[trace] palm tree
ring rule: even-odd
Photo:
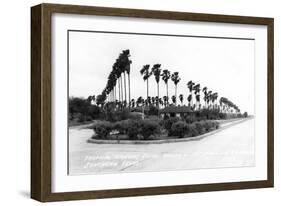
[[[155,76],[155,80],[157,84],[157,97],[159,97],[159,84],[161,73],[161,68],[160,70],[161,64],[154,64],[151,71],[154,76]],[[157,106],[159,106],[158,104],[157,102]]]
[[[187,84],[187,86],[189,90],[190,94],[190,98],[191,98],[189,102],[191,105],[192,107],[193,105],[193,97],[192,99],[193,94],[192,96],[193,86],[196,84],[190,80]]]
[[[141,106],[139,105],[143,103],[143,99],[140,95],[140,98],[139,96],[136,102],[137,106],[137,107]]]
[[[161,76],[162,76],[162,80],[165,82],[166,86],[167,98],[169,97],[168,92],[168,80],[170,79],[171,75],[169,70],[163,70]]]
[[[152,97],[151,100],[154,107],[155,104],[155,97]]]
[[[188,96],[187,100],[189,103],[189,107],[191,107],[192,94],[188,94],[190,95]]]
[[[175,105],[176,103],[176,99],[177,99],[175,95],[173,95],[172,97],[172,101]]]
[[[212,94],[212,99],[213,107],[217,108],[215,107],[217,107],[217,103],[218,93],[216,92]],[[214,104],[215,102],[215,106]]]
[[[92,100],[95,104],[96,100],[96,96],[94,95],[92,95]]]
[[[163,99],[165,107],[167,107],[169,105],[169,101],[167,96],[163,96]]]
[[[159,103],[162,107],[164,103],[163,102],[162,98],[159,98]]]
[[[129,91],[129,103],[131,100],[131,90],[130,86],[131,88],[130,83],[130,66],[132,62],[129,58],[130,56],[130,51],[128,50],[127,50],[123,51],[124,58],[123,56],[125,63],[125,70],[128,76],[128,85],[129,89],[128,87]],[[129,106],[130,108],[130,103]]]
[[[182,106],[183,104],[183,94],[180,94],[179,97],[179,99],[181,103]]]
[[[147,98],[148,100],[149,92],[149,85],[148,80],[151,75],[152,74],[149,70],[150,65],[148,64],[146,65],[144,65],[142,69],[140,71],[141,75],[143,75],[143,80],[146,81],[147,81]]]
[[[211,101],[212,95],[212,91],[208,91],[207,96],[207,103],[209,109],[209,102]]]
[[[200,102],[200,84],[196,84],[193,88],[195,94],[196,102],[196,107],[199,108]]]
[[[171,77],[171,80],[174,82],[175,86],[175,99],[177,96],[177,85],[180,81],[181,79],[179,77],[179,72],[174,72]],[[175,101],[175,105],[177,103],[176,99]]]
[[[92,101],[92,96],[90,96],[92,95],[88,96],[87,101],[90,105]]]
[[[220,108],[220,112],[224,112],[223,103],[223,99],[222,101],[223,97],[221,97],[219,101]]]
[[[135,105],[135,99],[131,99],[130,103],[130,107],[133,107],[134,109]]]
[[[207,87],[204,87],[202,90],[204,94],[204,97],[205,107],[207,107],[207,104],[206,106],[207,102],[207,93],[208,95]]]
[[[151,105],[152,99],[149,95],[147,99],[147,104],[150,105]]]
[[[125,102],[125,106],[127,102],[126,83],[126,66],[127,68],[130,63],[129,56],[129,50],[123,50],[122,53],[121,52],[118,59],[119,67],[122,74],[123,72],[124,80],[124,88]]]
[[[116,61],[113,66],[113,70],[115,71],[116,76],[118,80],[119,94],[119,101],[123,101],[123,93],[122,78],[122,71],[120,65],[120,60],[118,59],[116,59]]]

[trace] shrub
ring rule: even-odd
[[[219,127],[219,123],[216,121],[204,121],[203,124],[204,129],[205,127],[206,132],[212,131],[212,130],[220,128]]]
[[[160,123],[160,125],[164,127],[168,133],[169,137],[171,134],[171,128],[173,124],[179,121],[179,118],[175,117],[171,117],[171,118],[164,120],[163,119]]]
[[[126,126],[126,134],[128,135],[129,139],[133,140],[138,138],[139,131],[140,129],[140,125],[138,121],[134,120],[128,120]]]
[[[90,101],[87,100],[87,99],[75,97],[70,97],[69,100],[68,104],[70,120],[73,120],[75,115],[78,115],[78,120],[79,122],[83,122],[91,117],[91,119],[96,119],[100,118],[101,114],[101,108],[96,105],[91,105]]]
[[[130,119],[130,111],[127,109],[119,110],[115,110],[115,108],[114,104],[107,104],[106,108],[105,106],[104,109],[105,110],[104,113],[106,121],[115,122],[124,120],[129,119]]]
[[[142,120],[142,113],[136,112],[130,112],[128,115],[128,119],[137,120]]]
[[[188,136],[195,137],[193,136],[198,136],[200,134],[198,130],[198,126],[197,128],[195,124],[190,124],[189,126],[188,124],[187,131]]]
[[[147,113],[149,115],[158,115],[159,110],[156,106],[150,105]]]
[[[110,122],[106,121],[101,121],[103,122],[98,122],[93,125],[92,128],[96,134],[96,137],[103,139],[108,137],[108,136],[112,130],[113,129],[113,125]]]
[[[204,120],[203,125],[206,131],[207,132],[211,131],[211,130],[213,126],[212,122],[210,121],[205,121]]]
[[[91,115],[92,119],[98,119],[100,117],[101,111],[100,107],[99,107],[96,105],[90,105],[89,108],[88,113],[90,117]]]
[[[246,112],[244,112],[243,115],[245,118],[248,117],[248,113]]]
[[[224,113],[219,113],[219,119],[227,119],[227,115]]]
[[[92,121],[93,119],[91,116],[87,115],[86,117],[85,115],[85,120],[88,121]]]
[[[140,122],[140,133],[146,141],[151,135],[157,135],[155,134],[159,133],[160,129],[159,128],[159,124],[157,122],[148,120],[144,120]]]
[[[173,123],[171,129],[171,135],[176,136],[178,136],[180,138],[184,137],[184,136],[188,131],[188,125],[183,121],[180,121]]]
[[[128,120],[122,120],[124,121],[119,121],[114,124],[113,129],[118,131],[119,134],[124,134],[126,133],[127,125]]]
[[[219,125],[220,127],[219,122],[215,121],[213,122],[214,126],[215,129],[219,129]]]
[[[198,133],[199,134],[203,134],[205,132],[205,128],[203,126],[202,122],[198,122],[194,123],[194,125]]]
[[[81,123],[86,121],[86,119],[85,115],[84,115],[80,113],[79,112],[77,116],[78,120],[77,118],[78,122],[80,122]]]
[[[196,115],[191,114],[188,114],[188,115],[184,117],[186,123],[190,124],[198,120],[197,119],[195,116]]]

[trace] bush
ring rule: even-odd
[[[204,129],[205,127],[206,132],[212,131],[211,130],[213,126],[212,122],[210,121],[204,121],[203,124]]]
[[[179,121],[174,123],[173,122],[171,129],[171,135],[176,136],[178,136],[180,138],[184,137],[184,136],[188,131],[188,126],[185,122],[181,121]]]
[[[111,131],[112,131],[113,127],[113,126],[110,122],[106,121],[102,121],[102,122],[95,123],[92,127],[92,128],[96,134],[96,137],[103,139],[107,138]]]
[[[130,112],[128,115],[128,119],[137,120],[142,120],[142,113],[136,112]]]
[[[70,98],[69,99],[68,105],[70,120],[74,120],[74,116],[78,116],[78,122],[82,122],[94,119],[96,119],[100,118],[101,112],[101,108],[95,105],[91,105],[91,104],[87,99],[75,97],[72,97]]]
[[[77,121],[80,122],[80,123],[85,121],[85,116],[83,114],[79,113],[77,115]]]
[[[216,121],[204,121],[203,124],[204,129],[205,127],[206,132],[212,131],[212,130],[220,128],[219,127],[219,123]]]
[[[133,140],[138,139],[138,135],[142,135],[145,140],[149,138],[151,135],[155,135],[156,134],[160,131],[159,129],[159,125],[157,122],[149,120],[140,120],[142,121],[133,120],[127,119],[129,120],[125,120],[118,122],[117,121],[114,125],[114,129],[116,129],[120,134],[124,134],[128,135],[129,139]]]
[[[168,133],[169,137],[171,134],[171,128],[173,124],[179,121],[179,118],[175,117],[171,117],[171,118],[164,120],[163,119],[160,123],[160,125],[164,127],[164,128]]]
[[[155,135],[159,133],[160,129],[159,128],[159,124],[157,122],[148,120],[144,120],[140,122],[140,133],[143,137],[145,140],[150,139],[148,138],[152,135]]]
[[[200,135],[213,130],[219,128],[219,123],[216,121],[204,121],[196,122],[192,124],[187,124],[187,123],[183,121],[174,122],[171,128],[171,133],[167,135],[172,136],[177,136],[180,138],[184,137],[186,135],[190,137],[192,137]]]
[[[248,113],[246,112],[245,111],[243,115],[245,118],[248,117]]]
[[[193,123],[193,122],[197,121],[197,119],[194,114],[188,114],[188,115],[184,117],[185,122],[189,124]]]
[[[126,134],[128,135],[129,139],[134,140],[138,138],[139,131],[140,129],[140,125],[138,121],[134,120],[128,120],[126,126]]]
[[[80,123],[87,121],[92,121],[93,120],[91,116],[82,114],[80,113],[78,113],[77,116],[77,121]]]
[[[192,137],[197,136],[200,134],[198,130],[198,126],[197,128],[195,124],[190,124],[189,126],[188,124],[187,132],[188,136]]]
[[[100,107],[99,107],[96,105],[90,105],[89,108],[88,113],[90,117],[91,115],[92,119],[98,119],[100,117],[101,111]]]
[[[141,120],[142,118],[142,113],[136,112],[130,112],[130,110],[129,109],[125,109],[123,110],[114,111],[113,110],[112,115],[114,118],[112,118],[112,120],[113,122],[125,120],[129,119],[136,120]]]
[[[121,121],[114,123],[113,129],[118,131],[119,134],[125,134],[126,132],[126,130],[128,126],[127,127],[128,121],[129,120],[124,120],[122,121]]]
[[[203,126],[202,122],[197,122],[195,123],[194,124],[194,125],[196,129],[198,132],[198,134],[202,134],[205,133],[205,128]]]
[[[213,126],[215,129],[219,129],[219,125],[220,127],[219,122],[215,121],[213,122]]]
[[[150,105],[147,113],[149,115],[158,115],[159,110],[156,106]]]

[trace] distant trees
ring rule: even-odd
[[[69,98],[68,106],[69,114],[69,118],[70,120],[74,120],[74,118],[78,118],[78,121],[81,122],[86,121],[84,120],[89,120],[98,118],[101,112],[100,107],[99,107],[96,105],[90,104],[92,103],[88,100],[92,99],[92,95],[91,98],[89,97],[86,99],[82,98],[74,97]]]

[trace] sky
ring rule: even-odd
[[[69,96],[84,97],[86,98],[90,95],[99,95],[106,86],[107,78],[112,69],[113,64],[121,51],[129,48],[132,62],[131,67],[131,98],[137,99],[139,96],[146,97],[146,84],[140,74],[141,67],[146,64],[150,64],[151,68],[154,64],[160,63],[162,70],[167,69],[172,72],[178,71],[181,79],[178,85],[178,90],[177,94],[183,94],[184,98],[184,104],[187,104],[187,97],[189,94],[186,84],[190,80],[196,83],[200,83],[202,89],[205,85],[210,90],[218,93],[219,97],[226,97],[240,108],[242,112],[246,111],[250,114],[254,114],[254,57],[254,40],[229,39],[217,38],[182,37],[170,36],[105,33],[69,31]],[[157,86],[153,75],[149,80],[149,96],[157,96]],[[166,87],[162,79],[160,82],[160,97],[166,95]],[[175,91],[174,83],[169,81],[169,96],[173,95]]]

